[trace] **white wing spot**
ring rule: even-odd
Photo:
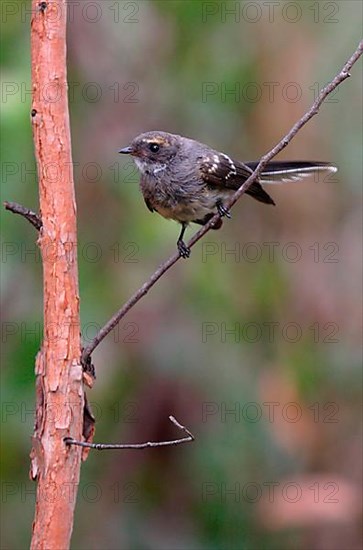
[[[208,173],[209,171],[210,173],[214,172],[218,169],[218,165],[217,163],[213,163],[211,167],[208,169]]]
[[[227,155],[223,153],[222,154],[222,155],[228,162],[231,168],[227,175],[226,175],[225,179],[228,179],[229,177],[237,175],[237,172],[236,167],[234,163],[231,158]]]

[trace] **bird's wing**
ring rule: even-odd
[[[252,170],[241,162],[232,160],[229,156],[222,153],[212,153],[203,157],[200,164],[200,170],[201,176],[204,182],[211,186],[220,187],[230,189],[236,189],[252,174]]]
[[[222,153],[213,153],[210,155],[203,157],[200,167],[200,172],[202,179],[208,186],[232,191],[238,189],[246,180],[252,174],[253,170],[241,162],[233,160],[228,156]],[[256,180],[249,188],[246,193],[255,199],[266,204],[275,204],[273,200]]]

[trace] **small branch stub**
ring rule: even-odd
[[[26,219],[39,231],[42,226],[42,222],[40,217],[36,213],[29,209],[17,203],[5,201],[4,204],[5,209],[14,213],[22,216]]]

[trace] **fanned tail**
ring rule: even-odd
[[[337,172],[337,168],[335,165],[325,162],[303,161],[271,161],[264,169],[260,178],[261,183],[266,184],[286,183],[299,181],[304,178],[312,175],[333,173]],[[257,166],[259,162],[247,162],[245,163],[250,169],[254,170]]]

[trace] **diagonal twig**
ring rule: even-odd
[[[154,442],[149,441],[147,442],[135,444],[113,444],[91,443],[76,440],[69,437],[64,438],[65,445],[73,445],[99,450],[112,450],[139,449],[152,448],[166,446],[173,446],[194,441],[194,436],[188,429],[177,421],[174,416],[169,415],[169,420],[179,429],[186,434],[186,437],[173,440]]]
[[[305,124],[314,116],[319,112],[320,107],[329,94],[330,94],[344,81],[350,76],[349,72],[352,67],[358,60],[363,52],[363,41],[361,41],[355,51],[332,80],[322,89],[310,108],[294,125],[291,129],[269,152],[262,156],[259,163],[254,171],[251,175],[235,193],[228,203],[225,204],[226,208],[231,208],[257,179],[268,162],[287,146]],[[151,276],[109,320],[100,330],[88,346],[83,349],[82,356],[82,361],[83,365],[90,363],[90,357],[93,351],[99,344],[115,327],[128,312],[155,284],[180,258],[180,254],[177,252],[164,262],[159,267]],[[194,235],[188,243],[189,248],[195,245],[212,227],[220,218],[220,215],[217,213]]]

